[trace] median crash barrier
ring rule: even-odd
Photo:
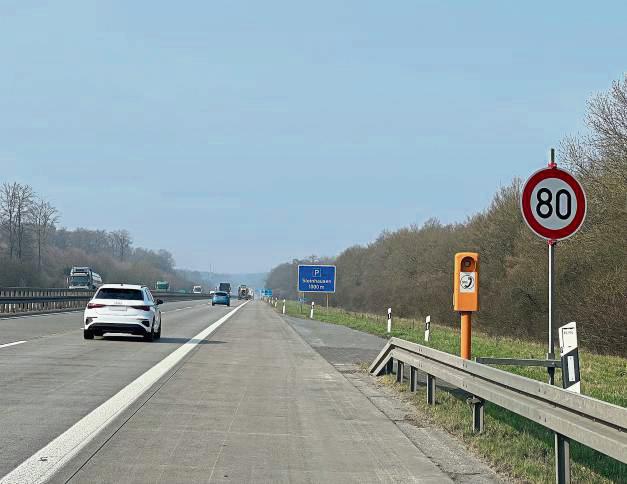
[[[92,290],[57,288],[8,287],[7,287],[0,287],[0,316],[16,314],[54,312],[58,311],[83,309],[96,292]],[[167,301],[196,300],[209,298],[209,294],[202,294],[180,293],[164,291],[151,291],[154,297]]]

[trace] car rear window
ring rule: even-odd
[[[214,295],[219,296],[225,296],[228,294],[225,292],[215,292]]]
[[[116,288],[101,288],[98,292],[95,297],[99,299],[107,299],[130,300],[138,300],[143,301],[143,294],[141,290],[134,289]]]

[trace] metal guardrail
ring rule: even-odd
[[[60,288],[0,287],[0,316],[7,315],[25,313],[51,312],[84,308],[87,302],[92,298],[95,291],[89,290]],[[156,291],[152,291],[153,296],[167,301],[193,300],[210,298],[208,294],[199,294]]]
[[[622,407],[492,367],[398,338],[391,338],[369,368],[370,372],[376,375],[394,372],[394,364],[396,360],[396,379],[400,382],[405,378],[405,365],[409,367],[410,391],[416,391],[418,369],[427,374],[427,399],[429,404],[435,404],[436,377],[472,395],[468,400],[473,409],[473,429],[480,433],[483,429],[484,401],[488,401],[537,423],[556,433],[556,482],[570,482],[570,467],[568,452],[569,438],[627,464],[627,409]]]
[[[20,313],[57,311],[81,308],[90,300],[94,292],[89,290],[80,290],[61,288],[41,288],[19,287],[10,287],[8,288],[0,288],[0,315]]]

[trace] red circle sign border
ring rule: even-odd
[[[580,183],[573,175],[566,171],[558,168],[547,167],[539,170],[531,175],[524,185],[521,197],[521,210],[524,219],[531,230],[541,237],[550,240],[560,240],[565,239],[575,234],[581,226],[585,218],[587,209],[587,202],[584,190]],[[531,194],[538,183],[549,178],[556,178],[562,180],[572,188],[575,193],[577,204],[577,212],[570,224],[558,230],[550,229],[542,226],[535,218],[532,213],[531,203],[524,203],[530,200]],[[583,206],[583,210],[579,209]]]

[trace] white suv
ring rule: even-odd
[[[101,336],[106,333],[124,333],[144,336],[145,340],[159,339],[161,335],[161,312],[158,306],[164,302],[159,299],[155,300],[147,287],[138,285],[120,284],[107,284],[101,286],[87,305],[84,314],[84,339],[92,339],[96,336]]]

